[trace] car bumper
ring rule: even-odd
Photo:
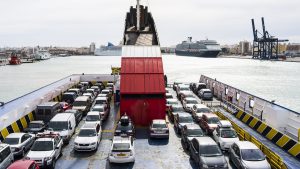
[[[93,151],[97,149],[97,144],[95,145],[83,146],[79,146],[75,145],[74,148],[75,151]]]
[[[150,133],[150,137],[153,138],[169,138],[169,133]]]
[[[126,157],[122,158],[117,158],[113,156],[109,156],[109,158],[108,158],[110,163],[127,163],[134,162],[135,161],[135,157],[133,156]]]

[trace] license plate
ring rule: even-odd
[[[126,156],[126,154],[117,154],[117,156],[122,157]]]

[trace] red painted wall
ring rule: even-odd
[[[134,99],[122,98],[122,96],[121,95],[120,110],[122,116],[126,111],[126,113],[133,121],[135,125],[140,126],[148,126],[154,118],[155,119],[165,119],[165,116],[166,102],[165,98],[138,98]]]

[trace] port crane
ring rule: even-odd
[[[267,60],[274,59],[278,59],[278,43],[282,42],[286,42],[289,40],[287,39],[279,39],[273,36],[267,31],[266,30],[265,26],[264,17],[261,18],[262,23],[262,27],[263,33],[261,33],[255,28],[255,24],[254,19],[251,19],[252,23],[253,37],[254,35],[253,46],[253,58],[256,59]],[[261,36],[262,34],[262,37],[258,37],[258,32]]]

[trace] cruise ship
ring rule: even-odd
[[[221,49],[220,45],[214,40],[202,40],[194,42],[192,42],[192,37],[188,37],[188,39],[187,41],[183,41],[182,43],[177,45],[175,51],[176,55],[188,56],[205,57],[218,57],[216,56],[220,53]]]
[[[121,56],[122,51],[122,47],[120,46],[116,46],[109,42],[108,41],[108,45],[106,46],[102,45],[102,46],[99,47],[101,48],[96,49],[94,53],[95,56]]]
[[[45,60],[50,59],[51,54],[46,50],[45,50],[40,49],[39,51],[38,49],[35,53],[35,59],[38,60]]]

